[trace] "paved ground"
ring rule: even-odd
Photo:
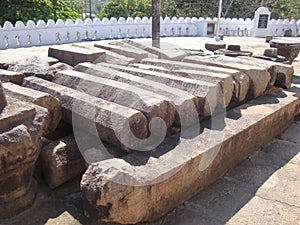
[[[183,204],[179,206],[159,221],[152,223],[144,223],[151,225],[216,225],[223,224],[236,225],[246,224],[295,225],[300,224],[300,116],[297,116],[292,126],[286,131],[229,172],[224,177],[219,179],[213,184]],[[78,189],[79,179],[52,191],[43,185],[33,207],[16,217],[0,224],[21,225],[38,225],[42,224],[53,225],[63,224],[70,225],[84,224],[82,225],[94,224],[83,216],[80,198],[80,194]],[[244,50],[250,50],[256,53],[262,53],[262,49],[268,46],[263,39],[243,38],[225,38],[227,43],[241,44]],[[170,38],[165,40],[169,43],[175,43],[183,47],[188,46],[195,49],[203,48],[205,39],[197,38]],[[300,56],[294,62],[295,70],[295,83],[292,90],[298,91],[300,87]],[[17,54],[17,50],[10,50],[11,54],[6,51],[0,51],[0,59],[6,54],[8,61],[12,55]],[[46,57],[46,47],[40,51],[35,49],[36,53]]]

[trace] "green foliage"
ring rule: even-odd
[[[147,16],[145,17],[150,17],[152,8],[151,4],[151,0],[110,0],[110,1],[106,3],[103,5],[99,15],[100,18],[106,17],[108,18],[115,17],[117,18],[122,17],[126,18],[131,17],[138,17],[136,16],[142,17]]]
[[[19,20],[25,23],[29,20],[32,20],[36,22],[41,19],[45,20],[52,19],[54,20],[61,19],[65,20],[69,18],[75,20],[76,18],[80,18],[80,14],[76,10],[71,8],[76,5],[75,4],[71,7],[67,3],[67,1],[59,0],[2,0],[0,3],[0,9],[6,9],[2,11],[0,15],[0,24],[2,25],[5,21],[9,21],[13,23]]]

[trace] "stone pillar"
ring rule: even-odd
[[[4,92],[3,91],[2,84],[0,81],[0,114],[1,112],[6,105],[6,100]]]
[[[268,8],[262,7],[261,7],[256,10],[254,18],[254,26],[252,35],[255,37],[264,37],[268,36],[269,30],[270,17],[271,13]]]
[[[160,13],[161,9],[160,0],[152,0],[152,46],[155,47],[160,48]]]

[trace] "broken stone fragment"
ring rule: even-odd
[[[34,76],[39,77],[44,79],[48,79],[48,73],[49,65],[47,61],[40,58],[36,56],[30,58],[13,62],[9,65],[8,70],[24,74],[27,76]],[[20,84],[22,83],[17,83]]]
[[[56,58],[61,62],[62,62],[74,67],[75,66],[79,63],[86,62],[93,62],[105,54],[103,51],[98,48],[93,48],[93,49],[72,45],[66,45],[62,46],[51,46],[48,51],[48,56]]]
[[[61,105],[58,99],[54,97],[47,93],[42,92],[10,83],[5,83],[4,82],[3,87],[7,95],[11,97],[16,98],[23,101],[30,102],[45,108],[48,110],[47,116],[45,119],[45,123],[43,131],[43,136],[47,135],[55,130],[60,121],[62,116],[61,111]]]
[[[50,188],[55,188],[83,173],[86,169],[85,162],[82,156],[80,151],[77,146],[76,141],[73,136],[67,136],[67,137],[60,139],[49,144],[43,147],[40,157],[43,170],[44,177],[46,182]]]
[[[34,166],[40,152],[40,139],[42,135],[43,124],[47,114],[46,109],[40,107],[36,107],[32,104],[25,103],[7,96],[7,105],[0,114],[0,156],[1,160],[0,169],[0,219],[12,217],[29,207],[33,202],[36,194],[37,188],[36,182],[32,179],[34,168]]]
[[[17,84],[21,84],[23,79],[26,76],[23,73],[17,72],[6,70],[0,69],[0,81],[5,82],[11,82]]]
[[[0,84],[0,114],[1,112],[4,108],[6,105],[7,104],[5,95],[3,89],[1,81]]]

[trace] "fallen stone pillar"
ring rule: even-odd
[[[27,88],[17,85],[10,83],[5,83],[4,82],[3,87],[7,95],[14,98],[24,101],[29,102],[31,102],[42,107],[46,108],[48,111],[47,115],[45,119],[45,123],[43,131],[43,136],[44,136],[54,131],[59,123],[61,119],[61,106],[59,100],[54,97],[46,93]]]
[[[250,81],[249,91],[247,97],[249,99],[255,98],[259,96],[263,95],[266,90],[271,79],[270,73],[264,68],[261,68],[256,66],[248,65],[231,62],[232,63],[229,62],[225,64],[221,61],[214,59],[216,58],[204,57],[192,56],[188,56],[182,61],[196,64],[214,66],[224,68],[235,69],[240,71],[247,75],[249,77]]]
[[[25,76],[24,74],[17,72],[6,70],[0,69],[0,81],[5,82],[11,82],[17,84],[21,84],[23,79]]]
[[[201,134],[191,139],[183,139],[177,140],[177,145],[173,148],[167,144],[153,153],[146,155],[133,153],[126,156],[122,159],[113,159],[91,164],[83,176],[81,186],[85,215],[95,220],[109,222],[115,222],[123,224],[134,224],[142,221],[146,222],[156,220],[197,193],[201,189],[205,188],[251,154],[287,128],[293,121],[299,100],[295,97],[281,93],[280,95],[262,96],[228,112],[223,124],[217,123],[215,129],[204,128]],[[207,121],[209,126],[214,121]],[[169,139],[167,143],[173,143]],[[166,152],[166,148],[171,150]]]
[[[133,48],[127,48],[122,46],[118,46],[107,44],[103,44],[100,42],[96,44],[94,44],[95,47],[117,53],[118,54],[131,58],[134,58],[136,62],[140,62],[143,59],[148,57],[148,54],[143,51],[139,49]]]
[[[231,100],[230,98],[233,94],[233,101],[238,103],[244,101],[248,93],[250,84],[248,75],[237,70],[233,69],[225,68],[221,68],[204,64],[197,65],[197,63],[192,63],[176,62],[165,60],[145,59],[141,62],[148,65],[152,65],[156,66],[163,67],[169,71],[169,73],[177,74],[179,76],[187,76],[191,77],[195,79],[220,79],[223,91],[224,99],[225,106],[227,106]],[[193,74],[189,75],[186,73],[182,72],[182,70],[188,70],[197,71],[197,73],[193,72]],[[232,94],[231,88],[228,87],[230,78],[233,82],[234,88]]]
[[[291,87],[292,82],[294,73],[294,69],[292,65],[290,65],[263,60],[256,58],[242,57],[237,58],[239,59],[243,59],[243,61],[250,64],[251,65],[261,65],[265,67],[269,72],[272,78],[272,83],[274,86],[281,87],[287,89]]]
[[[142,113],[130,108],[92,96],[72,89],[67,87],[44,80],[34,77],[28,77],[24,79],[23,86],[47,93],[57,97],[60,100],[62,108],[62,117],[66,122],[89,132],[93,135],[98,135],[100,139],[126,150],[135,145],[135,141],[131,139],[133,134],[140,139],[145,139],[148,135],[148,122],[146,118]],[[132,146],[123,146],[118,137],[125,141],[132,140]],[[74,125],[74,119],[76,123]]]
[[[171,60],[180,61],[187,55],[182,49],[181,51],[178,49],[174,49],[174,46],[168,47],[170,48],[163,49],[161,45],[161,48],[152,47],[151,45],[148,45],[136,42],[129,39],[124,39],[126,40],[121,40],[125,43],[133,46],[137,48],[139,48],[152,54],[157,55],[159,59],[164,59]]]
[[[155,93],[147,91],[129,84],[125,85],[123,83],[116,81],[93,76],[88,74],[72,70],[65,70],[67,71],[62,71],[56,74],[53,80],[55,83],[79,90],[96,97],[128,107],[142,112],[147,118],[150,122],[153,118],[157,117],[162,119],[167,127],[168,128],[173,124],[175,115],[175,108],[170,102],[166,101],[164,97]],[[157,129],[161,129],[159,123]]]
[[[153,81],[162,83],[171,87],[180,89],[181,90],[186,91],[191,94],[199,98],[201,109],[198,113],[202,116],[209,116],[214,112],[218,102],[221,98],[223,101],[223,96],[220,91],[221,87],[218,83],[214,83],[202,81],[194,79],[191,79],[187,77],[183,77],[175,76],[171,74],[161,73],[153,71],[140,69],[131,67],[124,67],[116,65],[102,63],[101,65],[111,68],[117,69],[124,72]]]
[[[92,49],[76,46],[65,45],[63,46],[53,46],[49,47],[48,54],[48,56],[56,58],[60,61],[65,63],[73,67],[79,63],[86,62],[93,62],[95,61],[105,54],[103,51],[97,48]]]
[[[1,160],[0,169],[0,218],[2,219],[9,218],[21,212],[33,204],[37,190],[37,182],[31,177],[33,176],[34,166],[40,152],[40,140],[42,133],[43,123],[47,113],[45,108],[40,107],[36,107],[32,104],[22,102],[7,96],[7,105],[0,113],[0,156]]]
[[[81,153],[77,146],[75,139],[71,136],[66,137],[50,143],[42,148],[40,157],[43,170],[43,174],[47,185],[51,188],[55,188],[76,177],[77,176],[82,174],[86,169],[85,161],[81,154]]]
[[[101,65],[101,64],[83,63],[78,65],[74,68],[78,71],[87,73],[95,76],[118,81],[127,84],[135,86],[141,88],[145,90],[150,91],[165,97],[171,104],[175,106],[177,112],[175,122],[184,126],[189,126],[198,122],[198,114],[202,109],[200,102],[198,98],[186,92],[176,88],[173,88],[169,86],[164,84],[139,77],[126,73],[107,67]]]

